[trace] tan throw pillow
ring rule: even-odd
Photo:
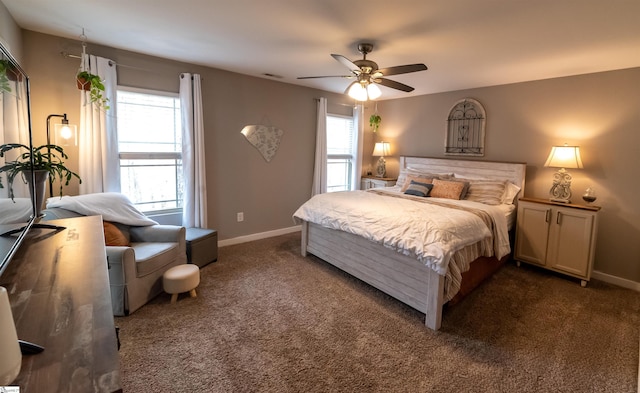
[[[105,241],[105,245],[110,246],[129,246],[130,240],[128,234],[112,222],[104,221],[103,224]]]
[[[434,179],[432,183],[434,186],[430,194],[431,197],[438,198],[442,198],[459,200],[463,189],[465,186],[464,182],[448,181]]]
[[[470,180],[470,185],[468,193],[466,197],[467,200],[478,202],[490,205],[499,205],[503,203],[503,195],[505,191],[505,181],[494,181],[474,180]]]
[[[401,192],[405,192],[407,190],[411,183],[413,181],[421,183],[425,183],[429,184],[433,182],[433,178],[411,175],[406,175],[406,179],[401,189]]]

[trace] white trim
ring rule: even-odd
[[[218,246],[221,247],[239,244],[257,240],[264,239],[268,238],[301,231],[301,225],[285,228],[264,232],[228,239],[222,240],[218,242]]]
[[[611,275],[597,271],[593,271],[591,277],[612,284],[625,288],[634,290],[640,292],[640,283],[630,280]]]

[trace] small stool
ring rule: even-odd
[[[172,294],[171,300],[171,304],[173,304],[177,301],[178,293],[189,292],[191,297],[197,297],[195,288],[199,285],[200,279],[200,274],[198,266],[193,264],[182,264],[171,268],[166,271],[163,276],[163,287],[166,293]]]

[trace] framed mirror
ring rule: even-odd
[[[0,277],[4,271],[23,240],[33,225],[38,219],[36,215],[35,202],[32,198],[33,193],[34,175],[32,170],[23,171],[10,182],[7,177],[6,165],[20,158],[21,154],[27,152],[24,148],[5,151],[0,159],[0,181],[2,185],[0,189]],[[31,149],[32,144],[30,110],[29,79],[26,73],[20,65],[0,41],[0,147],[9,144],[20,144]]]

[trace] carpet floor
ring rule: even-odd
[[[175,305],[170,304],[170,295],[163,294],[130,316],[116,318],[122,345],[120,352],[122,384],[125,392],[546,392],[637,392],[638,364],[640,293],[593,280],[583,289],[577,281],[533,267],[509,263],[457,305],[444,309],[442,328],[435,332],[424,327],[424,315],[315,257],[300,257],[300,233],[293,234],[220,248],[218,261],[202,268],[197,298],[182,294]]]

